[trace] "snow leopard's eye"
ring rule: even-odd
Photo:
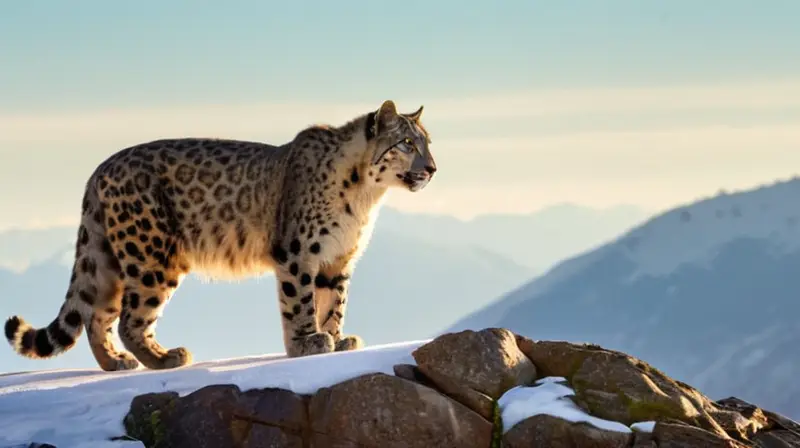
[[[409,138],[406,138],[398,145],[403,152],[406,153],[410,153],[416,150],[417,150],[416,146],[413,141],[413,140]]]

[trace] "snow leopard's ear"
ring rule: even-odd
[[[375,113],[375,130],[377,134],[396,127],[398,115],[396,107],[393,101],[389,100],[385,100]]]
[[[415,122],[419,121],[422,115],[424,107],[425,106],[421,105],[418,110],[410,114],[404,114],[405,116]]]

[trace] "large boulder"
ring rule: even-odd
[[[361,376],[318,391],[310,401],[309,414],[312,422],[313,446],[352,446],[420,448],[427,447],[490,447],[493,427],[491,423],[466,407],[427,387],[395,376],[378,373]]]
[[[438,379],[458,383],[496,400],[505,392],[513,387],[532,383],[536,378],[536,368],[529,358],[518,347],[514,334],[506,329],[490,328],[479,331],[465,330],[460,332],[444,334],[432,341],[416,349],[412,354],[420,371],[434,382]]]
[[[514,426],[504,437],[504,448],[531,448],[535,447],[568,448],[578,447],[585,448],[630,448],[634,434],[605,430],[583,422],[575,423],[556,417],[544,414],[540,414],[529,418]]]
[[[653,438],[658,448],[689,448],[693,447],[714,448],[744,448],[751,445],[745,445],[737,441],[726,438],[698,427],[680,423],[657,422],[653,431]]]
[[[393,367],[394,374],[399,377],[407,379],[435,389],[473,410],[483,417],[488,420],[493,421],[495,417],[496,409],[495,400],[488,396],[436,372],[429,372],[428,375],[423,374],[418,367],[406,364],[400,364]]]
[[[286,390],[273,388],[265,389],[255,389],[242,393],[237,386],[230,385],[216,385],[205,387],[180,398],[174,393],[145,394],[134,399],[130,411],[124,421],[128,435],[143,442],[147,447],[259,447],[268,446],[291,447],[303,447],[303,435],[308,427],[305,398]]]
[[[537,366],[542,374],[566,377],[576,393],[576,400],[593,415],[629,425],[636,422],[670,418],[707,429],[724,437],[727,433],[708,413],[717,411],[708,398],[693,388],[669,377],[645,362],[620,352],[604,349],[596,345],[580,344],[558,341],[545,341],[535,342],[527,338],[517,337],[521,349]]]

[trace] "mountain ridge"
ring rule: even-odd
[[[445,331],[492,326],[504,327],[532,338],[590,341],[652,360],[656,366],[712,395],[727,390],[749,399],[763,402],[788,415],[800,415],[800,389],[793,380],[800,357],[793,348],[800,342],[800,326],[792,317],[800,313],[796,292],[800,287],[796,274],[800,269],[800,227],[793,224],[800,215],[800,206],[795,199],[800,193],[800,181],[796,177],[733,193],[725,192],[664,211],[604,244],[556,264],[552,269],[507,293],[498,300],[454,322]],[[771,381],[757,381],[755,377],[767,377]]]

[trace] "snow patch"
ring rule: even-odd
[[[656,422],[654,421],[646,421],[642,422],[638,422],[631,425],[631,429],[635,431],[641,432],[652,433],[654,429]]]
[[[518,386],[508,390],[498,401],[505,434],[514,426],[525,419],[541,414],[553,416],[574,423],[584,422],[603,430],[629,433],[633,431],[646,432],[652,432],[656,421],[647,421],[634,423],[629,427],[622,423],[599,418],[589,415],[575,404],[569,397],[575,395],[573,390],[567,384],[567,379],[563,377],[545,377],[536,381],[533,387]]]
[[[498,401],[505,433],[518,423],[532,416],[543,414],[563,419],[575,423],[584,422],[604,430],[630,433],[632,429],[621,423],[602,419],[589,415],[580,408],[568,397],[574,395],[574,390],[561,383],[566,379],[558,377],[552,378],[546,377],[536,382],[537,385],[532,387],[518,386],[507,391]]]
[[[535,382],[535,384],[540,385],[550,383],[562,383],[567,384],[568,380],[563,377],[551,376],[549,377],[545,377],[540,379]]]
[[[234,384],[243,390],[272,387],[286,389],[301,394],[313,394],[319,389],[365,374],[380,372],[392,375],[394,364],[416,364],[410,352],[429,341],[424,340],[369,347],[355,351],[333,353],[290,359],[281,354],[205,362],[168,371],[141,370],[122,372],[104,372],[98,369],[77,369],[41,371],[0,376],[0,446],[27,445],[32,442],[52,444],[59,447],[142,447],[140,442],[110,442],[110,438],[124,435],[123,419],[134,397],[145,393],[175,391],[184,396],[207,385],[220,384]]]

